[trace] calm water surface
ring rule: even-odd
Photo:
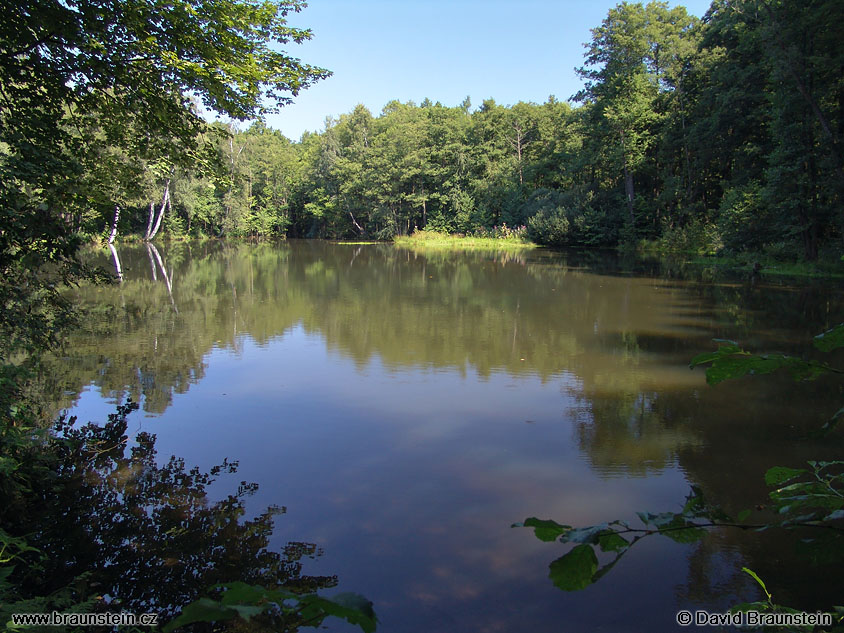
[[[130,430],[155,433],[160,458],[174,454],[206,470],[226,458],[240,460],[239,474],[218,480],[210,493],[222,498],[245,480],[260,484],[247,506],[254,514],[273,504],[287,509],[275,522],[274,547],[296,540],[318,543],[325,554],[305,563],[305,572],[339,576],[338,590],[361,592],[374,602],[383,631],[661,631],[679,629],[673,620],[678,609],[720,609],[760,595],[739,570],[746,564],[764,577],[779,602],[809,608],[832,604],[838,588],[811,579],[838,571],[813,568],[795,556],[787,538],[723,530],[696,544],[682,545],[661,537],[642,540],[606,577],[580,593],[561,592],[548,579],[548,565],[567,551],[565,545],[537,541],[531,530],[509,527],[531,515],[581,526],[616,519],[635,519],[636,510],[679,510],[692,483],[731,513],[765,500],[764,471],[770,466],[841,455],[841,441],[808,441],[804,436],[840,407],[842,389],[830,380],[795,386],[787,378],[771,376],[706,387],[703,371],[687,368],[690,357],[713,348],[712,338],[735,338],[752,349],[804,353],[810,337],[844,319],[841,292],[828,286],[703,279],[679,266],[633,262],[595,254],[417,252],[378,245],[340,245],[309,241],[257,246],[185,245],[157,249],[120,247],[123,284],[78,292],[93,314],[59,363],[64,406],[83,419],[102,420],[130,395],[142,408],[130,417]],[[354,630],[330,620],[329,631]]]

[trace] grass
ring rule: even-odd
[[[496,238],[490,237],[476,237],[432,231],[416,231],[412,235],[395,237],[393,242],[396,246],[405,248],[441,250],[452,249],[481,250],[522,250],[536,248],[536,244],[519,237]]]

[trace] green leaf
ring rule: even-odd
[[[266,606],[258,606],[239,604],[232,604],[228,607],[237,611],[237,615],[247,621],[253,617],[261,613],[266,610]]]
[[[743,522],[749,517],[751,513],[751,509],[745,509],[740,512],[737,516],[737,520],[739,523]]]
[[[768,591],[765,584],[759,577],[755,572],[746,567],[742,567],[742,571],[746,573],[755,579],[757,583],[761,586],[767,597],[769,601],[772,596]]]
[[[842,323],[824,333],[814,337],[814,346],[821,351],[828,352],[840,347],[844,347],[844,323]]]
[[[714,342],[719,343],[719,347],[716,351],[703,353],[696,356],[690,361],[690,369],[700,365],[715,361],[723,356],[743,352],[736,342],[723,339],[714,339]]]
[[[637,516],[639,517],[643,524],[648,525],[651,523],[651,520],[654,515],[648,512],[636,512]]]
[[[778,486],[799,476],[808,472],[806,469],[797,469],[779,466],[776,466],[769,469],[765,475],[765,481],[768,486]]]
[[[582,544],[577,546],[565,555],[551,563],[549,577],[555,586],[566,591],[577,591],[583,589],[591,584],[599,563],[591,545]]]
[[[377,618],[374,611],[372,602],[359,594],[349,593],[341,593],[328,599],[314,594],[302,596],[300,601],[303,606],[301,614],[306,620],[316,620],[322,617],[331,616],[340,618],[354,625],[359,626],[364,633],[375,633],[377,625]]]
[[[184,607],[179,615],[162,628],[163,633],[169,633],[179,627],[196,622],[211,622],[231,619],[237,616],[237,611],[209,598],[205,597],[193,602]]]
[[[0,475],[9,475],[19,468],[20,465],[18,461],[14,459],[6,457],[0,457]]]
[[[630,545],[628,541],[612,530],[608,530],[598,536],[598,544],[602,552],[617,552],[626,550]]]
[[[249,604],[255,604],[265,599],[267,591],[262,587],[249,585],[239,581],[222,585],[220,586],[226,589],[221,599],[222,605]]]
[[[809,435],[812,437],[821,437],[826,435],[830,432],[835,429],[841,420],[844,413],[844,407],[842,407],[817,431]]]
[[[704,528],[689,526],[684,528],[661,531],[660,533],[678,543],[685,544],[693,543],[699,540],[705,536],[707,532]]]
[[[534,532],[536,537],[541,540],[547,542],[553,541],[565,533],[572,529],[571,526],[563,525],[559,524],[552,520],[541,520],[535,517],[529,517],[521,526],[534,528]],[[521,525],[515,524],[514,527]]]
[[[722,354],[718,351],[714,352],[709,352],[698,355],[693,358],[690,362],[690,369],[700,365],[709,363],[714,361],[721,357]]]
[[[706,501],[702,492],[698,486],[692,486],[690,493],[686,498],[686,502],[683,508],[682,514],[690,516],[697,516],[707,509]]]
[[[572,529],[566,532],[560,539],[563,542],[597,544],[600,534],[607,531],[608,525],[606,522],[598,525],[582,528]]]
[[[659,528],[662,528],[671,525],[675,524],[679,517],[677,514],[669,512],[665,512],[655,515],[651,515],[651,520],[652,524]]]
[[[7,578],[11,575],[15,568],[14,566],[5,566],[0,569],[0,583],[5,582]]]
[[[717,359],[706,372],[706,377],[708,385],[715,385],[725,380],[738,378],[748,374],[767,374],[785,366],[781,360],[742,353],[740,355],[726,356]]]

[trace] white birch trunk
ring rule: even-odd
[[[168,178],[165,185],[164,193],[162,203],[154,226],[151,233],[148,238],[149,241],[153,240],[159,231],[164,214],[170,199],[170,189],[171,179]]]
[[[115,209],[113,221],[111,230],[108,241],[108,245],[110,246],[113,244],[116,237],[118,228],[118,222],[120,213],[120,209],[118,205],[115,205]],[[114,249],[111,250],[114,252]]]
[[[154,203],[150,201],[150,205],[147,225],[144,238],[147,242],[150,238],[155,212],[154,207]]]

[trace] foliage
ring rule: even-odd
[[[572,194],[543,189],[538,189],[531,194],[523,206],[524,213],[528,218],[527,233],[530,238],[540,244],[558,246],[607,245],[615,242],[618,234],[618,225],[607,221],[607,218],[589,206],[577,207],[578,202]]]
[[[526,241],[527,234],[527,230],[525,226],[513,227],[508,227],[506,222],[501,225],[494,226],[490,229],[482,228],[476,229],[471,233],[471,237],[500,240],[521,241]]]
[[[693,218],[684,226],[679,226],[667,229],[659,240],[659,251],[664,252],[682,252],[713,255],[721,249],[721,237],[718,228],[699,219]]]
[[[753,510],[747,509],[732,517],[705,498],[701,489],[694,484],[681,510],[677,512],[637,512],[641,527],[621,519],[581,528],[532,517],[512,527],[530,527],[539,540],[575,544],[574,548],[550,565],[550,577],[555,586],[567,591],[580,590],[597,581],[614,567],[628,550],[644,537],[660,534],[680,543],[690,543],[699,540],[712,528],[730,528],[759,531],[774,529],[801,529],[806,536],[801,541],[807,551],[818,551],[824,559],[844,557],[844,461],[810,461],[807,468],[775,466],[765,472],[765,483],[771,488],[768,498],[777,518],[749,523]],[[825,363],[781,354],[757,355],[745,351],[732,341],[717,341],[720,345],[717,351],[696,356],[690,366],[709,365],[706,372],[707,382],[711,385],[748,375],[770,373],[780,369],[787,369],[795,380],[812,380],[823,374],[844,372]],[[844,323],[814,337],[813,346],[823,353],[844,347]],[[753,571],[744,569],[762,586],[768,601],[740,604],[733,609],[742,611],[797,612],[775,604],[765,585]],[[821,429],[822,434],[831,432],[844,412],[842,407]],[[844,607],[835,606],[835,623],[844,624]],[[609,556],[598,560],[598,552]]]
[[[694,486],[680,511],[659,513],[637,512],[641,527],[624,520],[618,520],[580,528],[576,528],[546,519],[529,518],[512,526],[532,528],[538,539],[547,542],[556,541],[576,545],[569,552],[551,563],[549,576],[555,586],[566,591],[580,590],[596,582],[612,569],[631,548],[643,538],[659,534],[680,543],[691,543],[701,539],[711,528],[730,528],[759,531],[777,528],[794,529],[812,529],[817,533],[803,540],[805,544],[821,547],[828,557],[832,551],[839,551],[844,545],[844,461],[830,462],[809,462],[808,469],[773,467],[766,472],[765,481],[772,489],[769,495],[772,506],[781,517],[775,520],[758,523],[747,522],[753,512],[746,510],[732,518],[706,499],[700,489]],[[604,555],[599,562],[598,553],[609,555],[609,559]]]
[[[767,374],[785,368],[795,380],[812,380],[824,374],[844,374],[844,370],[831,366],[827,363],[781,354],[756,355],[743,350],[734,341],[716,340],[719,344],[717,351],[701,354],[692,359],[690,366],[709,365],[706,371],[707,384],[714,385],[728,379],[738,378],[746,375]],[[822,352],[830,352],[840,347],[844,347],[844,324],[841,324],[815,337],[813,341],[814,347]],[[844,411],[843,407],[825,423],[819,432],[826,433],[834,429]]]
[[[286,16],[305,6],[300,0],[253,2],[247,0],[101,3],[79,0],[60,2],[37,0],[7,6],[0,30],[0,231],[0,384],[0,511],[3,558],[0,585],[4,614],[17,606],[104,608],[87,582],[92,576],[139,611],[156,604],[165,612],[195,596],[196,582],[207,583],[210,572],[240,575],[233,546],[228,561],[213,560],[213,539],[233,536],[254,577],[279,583],[299,576],[297,558],[316,549],[298,546],[283,556],[263,550],[273,511],[240,525],[236,518],[244,513],[239,497],[255,487],[249,486],[220,504],[206,506],[204,491],[212,476],[185,470],[183,462],[174,459],[161,469],[154,463],[154,437],[142,433],[128,457],[125,418],[132,407],[121,407],[107,425],[78,428],[62,419],[53,433],[45,433],[36,402],[26,396],[43,353],[59,344],[68,327],[80,316],[62,292],[82,280],[105,281],[110,275],[82,264],[77,254],[83,239],[102,234],[106,220],[144,226],[150,239],[162,223],[173,237],[188,233],[193,215],[188,204],[174,216],[170,191],[176,174],[198,182],[219,176],[211,152],[218,140],[198,112],[200,106],[235,119],[256,118],[291,101],[291,96],[329,74],[289,56],[278,46],[308,40],[310,31],[287,26]],[[138,572],[171,575],[158,587],[136,582]],[[172,564],[165,551],[177,545],[192,559]],[[153,230],[153,204],[146,210],[162,192]],[[167,502],[181,493],[182,508]],[[56,531],[70,519],[72,525],[64,534]],[[311,579],[315,587],[330,580]]]
[[[182,611],[174,626],[196,621],[197,609],[210,600],[193,607],[183,606],[201,599],[208,587],[240,579],[230,589],[254,585],[250,590],[267,592],[265,597],[283,594],[299,606],[277,615],[258,608],[270,620],[280,618],[287,630],[333,615],[373,631],[375,621],[371,606],[362,599],[328,599],[317,596],[315,590],[336,585],[336,577],[303,576],[301,558],[320,555],[314,544],[288,543],[281,553],[267,549],[275,518],[285,510],[276,506],[245,522],[244,498],[255,493],[259,486],[242,481],[237,492],[220,501],[210,503],[206,491],[218,475],[236,473],[237,463],[226,460],[205,474],[197,468],[187,469],[183,460],[174,457],[158,466],[153,435],[141,432],[130,446],[127,416],[138,407],[133,402],[119,407],[106,424],[77,426],[74,419],[60,418],[42,446],[21,443],[4,446],[4,452],[21,465],[16,475],[28,489],[22,495],[4,489],[0,546],[4,553],[0,575],[4,595],[3,615],[22,610],[22,606],[60,592],[73,604],[85,604],[92,610],[124,609],[139,612],[156,611],[163,618],[172,618]],[[214,620],[224,620],[238,612],[246,616],[252,612],[235,608],[244,598],[236,591],[223,601],[229,611]],[[109,604],[93,598],[105,594],[112,596]],[[13,533],[26,533],[26,541],[9,536]],[[37,501],[49,494],[49,505]]]
[[[775,249],[791,260],[841,257],[842,131],[840,2],[815,0],[797,5],[779,0],[715,1],[702,21],[664,2],[620,3],[591,33],[580,74],[586,84],[570,104],[551,97],[543,104],[519,103],[505,107],[488,98],[478,107],[391,101],[376,115],[362,106],[327,122],[324,131],[292,141],[258,121],[244,131],[234,123],[209,129],[191,108],[184,94],[235,119],[249,119],[328,74],[267,45],[303,41],[311,32],[288,27],[284,18],[304,5],[298,0],[252,4],[232,0],[214,5],[178,3],[157,22],[156,32],[142,35],[138,26],[156,18],[163,5],[128,2],[122,11],[36,6],[14,12],[8,26],[9,49],[22,51],[20,58],[4,57],[11,92],[5,120],[9,181],[32,209],[42,202],[88,236],[104,234],[116,204],[122,207],[121,230],[144,234],[151,201],[165,216],[164,234],[242,238],[282,236],[386,240],[422,229],[461,233],[486,232],[497,226],[527,226],[533,241],[556,246],[635,244],[645,238],[663,249],[703,252]],[[51,99],[35,101],[25,61],[37,64]],[[47,34],[39,18],[47,14],[61,27]],[[109,29],[124,29],[127,37],[112,47]],[[89,66],[85,79],[70,87],[63,82]],[[104,25],[86,41],[82,36],[96,19]],[[59,172],[64,180],[45,181],[42,174]],[[173,195],[163,204],[168,182]]]
[[[299,0],[253,3],[240,0],[217,2],[127,2],[104,4],[82,0],[58,3],[40,0],[10,6],[0,30],[0,219],[0,262],[3,347],[0,358],[5,363],[17,349],[38,349],[55,341],[49,340],[72,315],[58,290],[81,279],[94,279],[98,276],[76,258],[81,232],[96,236],[117,207],[137,204],[144,211],[151,191],[161,191],[161,182],[169,184],[176,166],[190,165],[201,171],[209,168],[205,124],[190,99],[194,98],[213,111],[236,118],[252,118],[290,101],[290,96],[328,74],[324,70],[305,65],[278,49],[276,45],[307,40],[311,32],[286,26],[286,16],[303,8]],[[179,222],[170,222],[172,231],[180,232]]]
[[[181,627],[198,622],[223,621],[239,618],[249,621],[253,617],[266,614],[286,631],[291,630],[286,623],[295,622],[297,626],[320,627],[326,617],[332,616],[344,619],[351,624],[358,625],[364,633],[374,633],[377,620],[370,602],[358,594],[344,593],[327,598],[312,594],[299,594],[283,590],[269,590],[260,586],[252,586],[242,582],[235,582],[219,586],[223,591],[221,599],[202,598],[184,607],[180,615],[163,628],[164,633],[168,633]]]

